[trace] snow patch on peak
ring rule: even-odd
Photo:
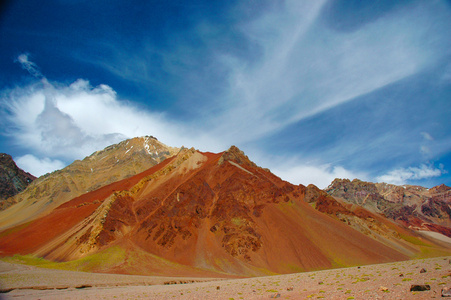
[[[143,145],[144,147],[144,148],[149,155],[151,155],[150,148],[149,144],[147,144],[147,139],[146,139]]]
[[[124,153],[127,154],[131,149],[132,151],[133,146],[131,146],[130,149],[129,149]]]
[[[156,148],[155,143],[159,144],[157,139],[152,136],[146,136],[142,138],[144,139],[143,146],[144,148],[149,155],[154,155],[156,152],[156,155],[158,155],[157,146]],[[155,153],[152,152],[152,148],[153,149]]]

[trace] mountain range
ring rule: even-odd
[[[97,152],[60,170],[36,179],[25,190],[9,199],[14,205],[0,212],[0,256],[24,255],[45,260],[54,267],[99,272],[152,275],[227,277],[232,276],[255,276],[306,271],[404,260],[421,257],[447,255],[451,254],[450,231],[450,188],[442,185],[431,189],[407,186],[403,187],[337,179],[327,189],[322,190],[313,185],[294,185],[282,180],[267,169],[257,166],[241,150],[234,146],[221,153],[202,152],[194,149],[168,147],[151,136],[127,140]]]
[[[429,189],[419,186],[413,186],[409,185],[399,186],[383,183],[376,183],[366,182],[355,179],[351,181],[348,179],[335,179],[325,191],[330,195],[342,200],[365,208],[370,211],[383,215],[399,224],[413,229],[418,231],[439,233],[451,238],[451,188],[443,184]]]

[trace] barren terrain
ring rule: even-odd
[[[290,299],[424,299],[441,298],[441,289],[451,286],[451,257],[421,259],[383,264],[310,272],[240,279],[215,279],[121,275],[90,273],[44,269],[29,266],[0,262],[0,281],[4,299],[181,299],[267,299],[271,298]],[[410,292],[411,285],[429,285],[431,290]]]
[[[110,184],[67,201],[40,218],[0,232],[0,256],[26,255],[60,263],[69,270],[76,271],[154,276],[173,276],[224,277],[228,274],[245,277],[264,276],[407,260],[411,258],[451,255],[449,245],[399,226],[362,209],[347,208],[326,193],[313,186],[296,186],[282,180],[267,170],[257,166],[239,149],[233,146],[229,150],[216,154],[184,148],[175,156],[136,175]]]

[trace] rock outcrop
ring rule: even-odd
[[[10,155],[4,153],[0,153],[0,211],[10,206],[14,201],[7,201],[8,199],[23,191],[36,177],[24,171],[18,167]]]

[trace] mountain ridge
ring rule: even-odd
[[[28,190],[27,197],[10,208],[0,213],[0,256],[31,255],[75,266],[84,271],[151,275],[240,276],[256,276],[405,260],[411,258],[451,253],[450,246],[445,242],[409,228],[402,223],[395,223],[380,213],[362,205],[363,201],[353,203],[333,196],[313,185],[293,185],[252,162],[246,154],[234,145],[220,153],[202,152],[192,148],[170,148],[149,137],[132,139],[110,146],[45,177]],[[96,172],[99,180],[90,182],[90,188],[78,189],[78,195],[57,199],[49,197],[44,193],[51,185],[57,198],[66,186],[49,184],[53,177],[60,184],[61,176],[70,182],[84,183],[79,177]],[[447,187],[441,186],[433,190],[435,194],[447,193]],[[367,183],[361,185],[372,191],[376,186]],[[137,166],[142,167],[146,162],[150,166],[139,172]],[[111,261],[110,256],[122,258]],[[155,164],[156,157],[162,161]],[[12,217],[11,212],[19,213]]]
[[[255,276],[402,260],[418,256],[426,250],[432,253],[447,253],[448,248],[445,244],[395,224],[361,207],[340,201],[314,186],[293,185],[255,164],[238,147],[233,146],[221,153],[202,152],[183,147],[174,155],[140,173],[106,185],[61,203],[44,214],[25,223],[15,224],[0,232],[0,255],[27,254],[76,265],[82,262],[86,271],[167,275],[183,271],[187,274],[226,276]],[[94,260],[103,253],[123,255],[125,260],[86,267],[85,262]]]
[[[384,183],[375,183],[367,182],[356,179],[352,180],[346,179],[336,179],[325,190],[328,194],[336,198],[344,200],[345,202],[359,205],[375,213],[381,214],[397,223],[416,230],[431,231],[439,233],[451,238],[451,188],[443,184],[429,189],[419,186],[406,185],[400,186]]]

